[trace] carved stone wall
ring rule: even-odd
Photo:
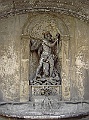
[[[30,94],[29,81],[29,74],[33,73],[37,66],[38,63],[38,59],[35,54],[33,58],[32,55],[30,52],[30,38],[29,36],[30,34],[37,37],[42,37],[41,34],[44,28],[45,29],[50,30],[55,37],[56,31],[57,31],[61,34],[61,38],[62,42],[61,51],[59,51],[59,58],[61,61],[61,66],[62,88],[62,100],[88,100],[89,98],[88,92],[89,74],[89,52],[88,54],[89,46],[88,48],[89,40],[89,24],[82,21],[74,17],[68,16],[62,13],[62,14],[55,12],[45,13],[41,11],[40,13],[36,12],[30,12],[29,14],[17,15],[6,18],[3,18],[0,22],[0,101],[23,101],[21,102],[29,101]],[[34,58],[37,58],[37,60],[31,60]],[[36,64],[35,68],[33,68],[35,63]],[[51,25],[49,25],[50,23],[51,21]]]
[[[87,0],[66,0],[68,1],[64,0],[7,0],[9,1],[5,0],[0,0],[0,18],[2,18],[16,15],[17,14],[25,14],[33,11],[50,12],[59,12],[59,13],[72,16],[84,21],[89,23],[89,1]]]

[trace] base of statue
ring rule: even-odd
[[[31,90],[32,96],[60,96],[61,98],[62,90],[62,86],[60,85],[29,85],[31,86]]]
[[[47,77],[35,78],[33,79],[31,84],[34,85],[61,85],[61,81],[58,76],[54,77]]]
[[[34,103],[39,103],[40,101],[40,106],[44,106],[47,107],[47,105],[44,103],[50,104],[48,106],[51,106],[49,107],[53,106],[55,100],[57,102],[62,100],[62,86],[60,85],[32,85],[30,86],[31,88],[31,101],[34,101]]]

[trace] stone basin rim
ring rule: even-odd
[[[68,114],[70,113],[57,115],[51,115],[53,114],[49,112],[48,114],[41,115],[37,114],[39,115],[35,114],[34,116],[34,114],[32,115],[26,114],[28,115],[23,114],[19,114],[21,115],[13,113],[9,113],[9,114],[5,112],[4,114],[4,112],[0,112],[0,116],[6,117],[9,118],[7,117],[12,118],[16,118],[25,119],[23,118],[28,119],[62,119],[67,118],[65,119],[72,118],[76,118],[81,117],[82,118],[88,116],[89,116],[89,110],[86,112],[76,112],[72,113]],[[0,106],[7,105],[23,105],[28,104],[33,102],[2,102],[1,101]],[[60,103],[71,104],[81,104],[86,103],[84,104],[89,104],[89,101],[81,101],[83,102],[79,101],[76,102],[72,101],[60,101]]]
[[[0,114],[0,116],[8,118],[12,118],[23,119],[29,119],[36,120],[34,119],[38,120],[41,119],[42,120],[47,119],[45,120],[52,119],[56,119],[54,120],[59,119],[61,120],[62,118],[63,120],[66,119],[76,118],[74,119],[79,118],[84,118],[88,116],[89,116],[89,112],[85,113],[83,113],[70,115],[66,116],[65,115],[55,116],[49,115],[39,116],[35,115],[37,116],[20,116],[12,115]]]

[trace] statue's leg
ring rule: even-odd
[[[52,76],[52,74],[54,67],[54,60],[52,56],[50,56],[50,61],[49,59],[50,65],[50,76]]]
[[[43,64],[43,70],[44,76],[47,75],[45,76],[49,76],[49,63],[45,62]]]
[[[36,77],[38,75],[42,67],[43,62],[43,58],[41,58],[39,64],[38,68],[37,66]]]

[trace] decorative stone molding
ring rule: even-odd
[[[17,14],[23,14],[31,12],[57,12],[63,14],[69,15],[77,18],[84,21],[89,22],[89,10],[88,12],[89,1],[85,0],[86,1],[80,0],[82,1],[78,0],[74,0],[76,1],[71,0],[67,0],[67,2],[64,0],[54,0],[56,1],[50,0],[25,0],[26,1],[22,0],[18,1],[19,0],[14,1],[10,0],[9,1],[3,2],[0,3],[0,18],[8,17],[11,16],[15,16]]]

